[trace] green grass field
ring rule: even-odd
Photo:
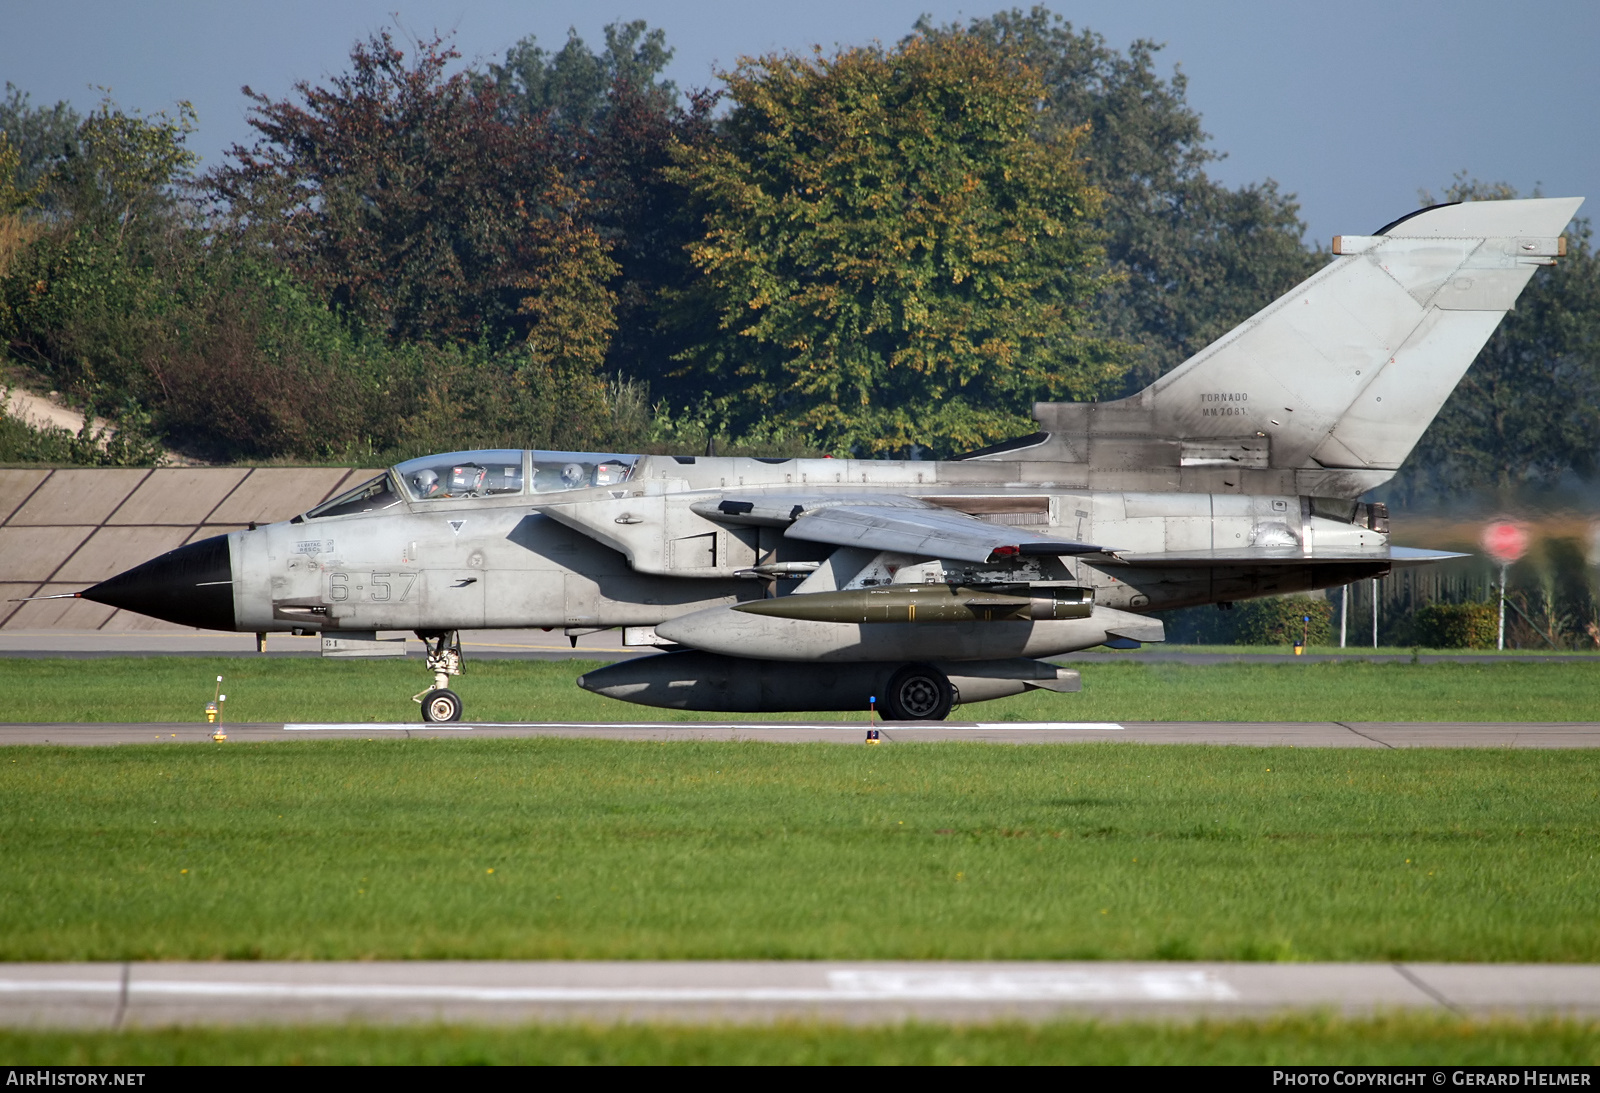
[[[1594,1065],[1600,1061],[1600,1024],[1574,1021],[1471,1021],[1450,1017],[1392,1015],[1356,1021],[1313,1015],[1262,1020],[1156,1024],[1073,1022],[957,1026],[921,1024],[866,1028],[803,1024],[746,1027],[666,1025],[387,1028],[367,1027],[192,1029],[122,1032],[0,1032],[0,1065],[483,1065],[487,1064],[894,1065]]]
[[[1545,658],[1556,657],[1566,660],[1600,659],[1595,649],[1581,650],[1556,649],[1546,645],[1529,648],[1432,648],[1420,646],[1372,646],[1356,635],[1347,647],[1312,645],[1304,650],[1307,656],[1380,657],[1441,656],[1455,658]],[[1246,645],[1214,645],[1171,643],[1155,643],[1135,649],[1120,650],[1098,647],[1091,651],[1097,654],[1112,654],[1135,659],[1168,653],[1199,653],[1222,654],[1242,657],[1293,656],[1293,645],[1268,646]]]
[[[5,749],[0,759],[0,960],[280,958],[984,958],[1591,961],[1600,959],[1600,870],[1593,839],[1600,800],[1591,753],[1574,751],[1264,749],[1090,744],[1020,747],[936,743],[879,748],[745,743],[643,743],[538,738]]]
[[[1589,752],[1263,749],[1084,744],[1017,748],[954,743],[867,748],[739,743],[391,740],[0,751],[0,960],[354,958],[1031,958],[1600,961],[1600,874],[1593,848],[1600,798]],[[700,1027],[678,1025],[154,1030],[117,1033],[0,1031],[0,1062],[28,1064],[297,1063],[1572,1063],[1600,1062],[1600,1024],[1392,1015],[1365,1021],[1311,1015],[1261,1021],[1119,1024]],[[1294,663],[1184,666],[1129,659],[1085,664],[1083,694],[1037,694],[969,707],[956,715],[987,720],[1593,720],[1600,695],[1600,661],[1444,664]],[[232,721],[413,721],[424,676],[415,663],[243,658],[1,660],[11,721],[199,721],[220,672]],[[715,719],[610,702],[571,685],[593,661],[477,661],[459,686],[478,720]]]
[[[1431,664],[1348,662],[1235,663],[1201,666],[1130,660],[1082,664],[1083,691],[1074,695],[1039,692],[961,708],[953,717],[988,720],[1122,720],[1587,721],[1600,716],[1600,659]],[[239,722],[419,720],[418,706],[409,698],[429,682],[417,661],[328,661],[306,658],[163,658],[47,659],[0,658],[0,688],[6,696],[3,720],[16,722],[201,721],[219,673],[224,676],[227,720]],[[750,717],[658,709],[619,702],[579,690],[572,681],[600,662],[484,660],[473,663],[455,685],[466,701],[468,719],[492,721],[723,720]],[[817,718],[818,714],[760,715],[772,720]],[[866,718],[866,711],[844,711],[835,716]]]

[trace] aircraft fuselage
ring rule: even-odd
[[[1290,496],[1063,490],[1047,482],[1017,482],[1018,465],[900,461],[695,459],[646,457],[620,487],[423,501],[401,499],[377,511],[285,521],[229,535],[235,629],[244,631],[435,630],[535,627],[647,627],[712,607],[794,591],[800,579],[751,579],[757,566],[823,562],[834,548],[784,537],[781,528],[740,526],[699,516],[691,506],[734,489],[775,496],[824,486],[865,498],[877,493],[915,497],[986,520],[1103,544],[1119,554],[1214,551],[1268,546],[1284,551],[1382,548],[1388,535],[1368,526],[1367,507],[1344,501],[1345,521],[1317,512],[1321,502]],[[842,585],[1067,581],[1093,588],[1096,605],[1140,613],[1328,586],[1388,569],[1381,562],[1352,562],[1352,573],[1282,563],[1141,568],[1098,557],[1030,558],[987,564],[890,554],[870,573],[849,575]],[[991,481],[974,481],[980,465]]]

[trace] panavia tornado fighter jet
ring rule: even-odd
[[[378,632],[412,630],[428,642],[433,686],[418,696],[425,721],[459,720],[463,702],[447,685],[460,669],[460,629],[561,628],[571,635],[622,627],[625,643],[667,650],[586,673],[579,686],[624,701],[677,709],[752,712],[864,709],[872,697],[891,720],[942,720],[953,706],[1035,690],[1076,691],[1078,674],[1040,659],[1098,645],[1162,641],[1161,610],[1332,587],[1456,555],[1391,547],[1386,509],[1357,499],[1391,478],[1537,268],[1565,253],[1564,231],[1582,198],[1452,204],[1420,210],[1368,236],[1337,237],[1328,266],[1137,395],[1115,402],[1037,404],[1039,432],[952,460],[760,459],[504,450],[460,452],[412,460],[294,519],[186,545],[84,591],[82,597],[183,624],[222,630],[320,632],[326,654],[380,655],[398,650]]]

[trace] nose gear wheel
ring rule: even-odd
[[[446,688],[426,692],[422,702],[422,714],[424,722],[457,722],[462,718],[463,702],[456,693]]]

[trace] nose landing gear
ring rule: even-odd
[[[464,670],[458,632],[417,633],[428,649],[426,667],[434,676],[433,687],[413,696],[413,700],[421,704],[423,722],[455,722],[461,720],[463,705],[461,698],[447,687],[450,676],[460,676]]]

